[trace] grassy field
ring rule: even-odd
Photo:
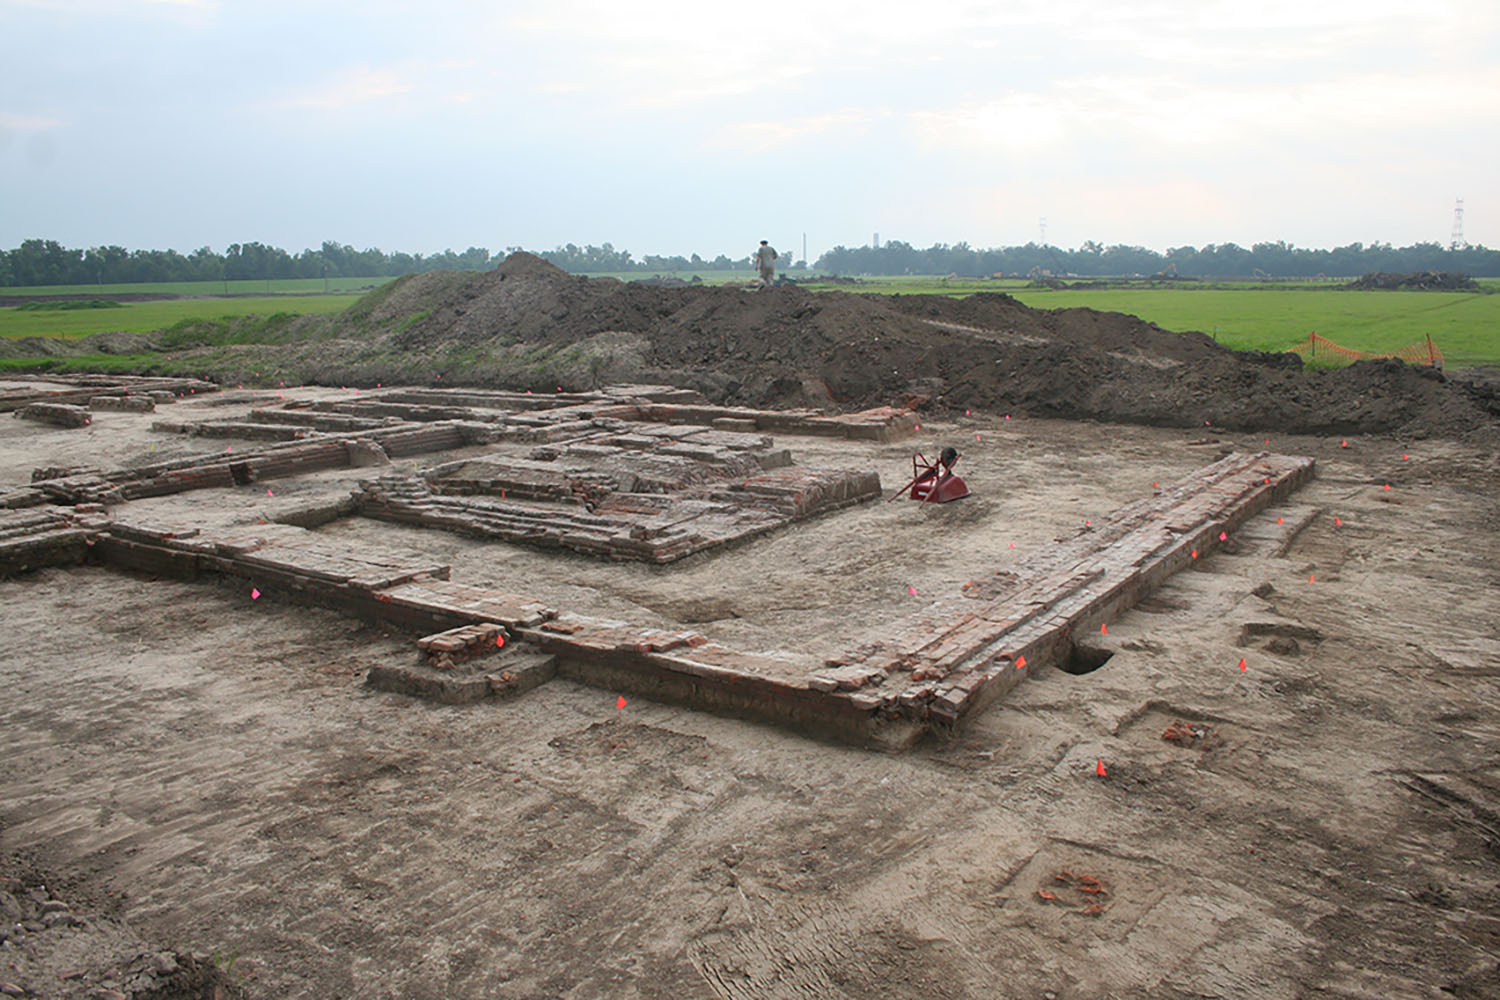
[[[214,320],[281,313],[308,314],[326,314],[340,312],[358,300],[359,294],[348,294],[174,299],[122,303],[112,308],[70,309],[55,310],[12,307],[0,308],[0,338],[49,337],[72,339],[98,332],[149,333],[172,326],[184,320]]]
[[[853,284],[799,280],[804,289],[871,293],[968,295],[981,291],[1006,292],[1032,307],[1047,309],[1082,307],[1135,314],[1170,331],[1202,331],[1231,348],[1281,351],[1302,342],[1312,331],[1347,348],[1384,353],[1422,341],[1429,333],[1451,367],[1500,363],[1500,294],[1394,291],[1346,291],[1324,284],[1187,284],[1168,287],[1038,288],[1023,279],[982,281],[925,276],[864,278]],[[112,308],[72,309],[0,308],[0,338],[41,337],[76,338],[103,331],[149,333],[188,320],[224,320],[253,315],[335,313],[349,307],[360,295],[354,290],[321,295],[322,279],[271,281],[271,295],[263,294],[267,282],[229,282],[231,292],[252,288],[262,294],[223,296],[223,282],[179,284],[0,289],[6,295],[65,295],[157,292],[196,296],[182,299],[122,303]],[[703,272],[705,284],[752,281],[750,272]],[[330,279],[330,284],[368,288],[375,279]],[[1500,281],[1482,281],[1490,292],[1500,292]]]
[[[1171,331],[1198,330],[1235,349],[1285,351],[1314,332],[1341,345],[1368,352],[1389,352],[1421,341],[1429,334],[1452,366],[1500,362],[1500,296],[1463,293],[1389,291],[1172,289],[1028,290],[1009,293],[1031,307],[1049,309],[1080,307],[1135,314]]]
[[[1343,346],[1374,353],[1390,352],[1420,342],[1429,334],[1451,367],[1500,363],[1500,294],[1408,291],[1351,291],[1314,283],[1262,284],[1241,283],[1113,288],[1037,288],[1024,279],[983,281],[916,276],[862,279],[859,285],[809,284],[814,289],[891,294],[943,294],[961,296],[983,291],[1006,293],[1037,309],[1091,308],[1100,311],[1133,314],[1174,332],[1200,331],[1237,350],[1285,351],[1314,332]],[[1480,281],[1491,293],[1500,291],[1500,281]]]
[[[0,287],[0,295],[15,296],[83,296],[145,294],[163,294],[190,297],[276,295],[319,295],[329,293],[354,293],[366,291],[391,279],[365,277],[327,278],[323,278],[182,282],[159,282],[83,285]]]

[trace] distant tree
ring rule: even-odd
[[[82,251],[65,249],[55,240],[28,239],[10,254],[10,264],[16,283],[22,285],[52,285],[86,283],[89,279],[82,262]]]
[[[385,253],[377,248],[368,248],[361,251],[351,251],[348,257],[349,276],[364,277],[387,276],[389,262]]]
[[[207,247],[203,246],[193,252],[187,261],[190,276],[187,280],[205,281],[210,280],[222,280],[224,270],[224,258]]]
[[[669,257],[657,255],[647,255],[642,259],[641,268],[656,273],[685,271],[690,269],[694,266],[688,259],[678,255]]]
[[[1116,245],[1107,248],[1099,256],[1099,265],[1104,269],[1103,273],[1121,275],[1144,274],[1153,274],[1161,270],[1164,265],[1162,255],[1145,247]]]
[[[490,252],[487,248],[470,246],[459,257],[461,269],[473,271],[485,270],[492,266],[492,258]]]
[[[1196,267],[1198,252],[1197,248],[1190,246],[1183,246],[1169,249],[1166,254],[1163,270],[1175,265],[1177,273],[1183,275],[1197,275]]]
[[[1302,268],[1296,250],[1284,241],[1256,243],[1250,248],[1255,260],[1254,268],[1271,276],[1289,276],[1297,274]]]
[[[349,271],[349,259],[353,252],[353,248],[331,241],[323,241],[320,250],[320,256],[328,268],[330,277],[352,276]]]
[[[543,251],[538,255],[565,270],[572,272],[625,272],[644,269],[644,265],[635,263],[629,251],[615,249],[610,242],[599,246],[588,245],[582,248],[570,243],[550,251]]]
[[[124,247],[112,246],[92,248],[84,253],[83,264],[85,272],[92,276],[96,284],[128,282],[127,269],[131,254]]]
[[[306,249],[291,259],[295,277],[302,278],[318,278],[328,276],[328,266],[320,251]]]
[[[385,272],[392,276],[399,276],[421,272],[433,269],[429,259],[425,259],[420,255],[399,252],[389,255],[387,262]]]
[[[1253,272],[1254,266],[1251,253],[1233,242],[1221,245],[1210,245],[1203,248],[1198,259],[1206,275],[1229,277],[1247,275]]]
[[[127,275],[123,280],[130,282],[164,282],[176,280],[187,270],[184,259],[174,251],[136,251],[130,254]]]

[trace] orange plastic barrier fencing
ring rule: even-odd
[[[1352,361],[1391,357],[1398,358],[1410,364],[1423,364],[1441,368],[1444,359],[1442,354],[1429,336],[1425,337],[1424,342],[1404,347],[1389,353],[1366,352],[1344,347],[1314,333],[1309,334],[1308,338],[1290,350],[1308,359],[1338,356]]]

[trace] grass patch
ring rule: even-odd
[[[195,297],[224,296],[287,296],[361,293],[396,279],[386,277],[332,277],[325,280],[321,278],[218,280],[200,281],[120,283],[92,285],[16,286],[0,287],[0,293],[9,296],[65,296],[85,294],[110,295],[155,294]]]
[[[266,316],[256,315],[223,318],[216,320],[191,319],[182,321],[163,331],[159,340],[164,350],[237,344],[287,344],[316,338],[315,329],[317,323],[303,314],[287,312],[277,312]]]
[[[367,321],[372,314],[383,305],[402,287],[414,279],[415,275],[407,275],[385,283],[374,290],[358,298],[357,305],[351,304],[347,318],[352,322],[360,323]]]
[[[1500,301],[1500,278],[1479,280],[1483,293],[1347,290],[1325,281],[1262,283],[1241,282],[1193,283],[1136,287],[1039,289],[1026,279],[972,279],[931,276],[862,276],[856,284],[808,283],[803,288],[879,294],[939,294],[960,297],[982,292],[1001,292],[1038,309],[1086,308],[1134,315],[1172,332],[1202,332],[1234,350],[1286,351],[1314,332],[1343,346],[1372,353],[1388,353],[1422,341],[1429,333],[1450,367],[1500,363]]]
[[[65,357],[0,358],[0,372],[24,373],[29,371],[51,373],[144,373],[148,371],[165,371],[162,365],[162,355],[156,354],[118,355],[100,354],[91,354]]]
[[[301,298],[271,297],[162,300],[124,303],[102,315],[91,309],[60,312],[39,312],[18,307],[0,308],[0,338],[45,337],[75,339],[102,332],[148,333],[172,328],[181,323],[206,320],[226,322],[248,316],[295,315],[326,315],[344,311],[360,298],[357,294],[309,296]]]
[[[47,300],[23,303],[13,307],[19,312],[44,312],[95,309],[112,309],[121,308],[122,304],[113,300],[95,299],[84,299],[80,300]]]
[[[1492,332],[1500,326],[1500,297],[1484,294],[1410,291],[1360,291],[1321,289],[1175,289],[1019,290],[1010,294],[1031,307],[1049,309],[1081,307],[1136,315],[1173,332],[1200,331],[1231,348],[1245,350],[1286,351],[1313,332],[1350,349],[1379,353],[1392,351],[1423,341],[1428,334],[1452,366],[1500,363],[1500,340]]]
[[[431,315],[434,310],[428,309],[413,314],[397,326],[395,333],[404,333],[413,326],[421,322]]]

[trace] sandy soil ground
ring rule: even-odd
[[[1320,477],[1267,519],[1317,512],[1284,556],[1257,542],[1253,521],[1240,544],[1179,575],[1099,639],[1114,656],[1086,675],[1055,670],[1026,682],[963,730],[899,756],[855,750],[756,725],[558,681],[511,702],[447,708],[362,687],[369,666],[414,658],[413,636],[214,585],[153,579],[97,568],[51,569],[0,582],[0,855],[7,873],[48,884],[154,944],[203,955],[247,997],[788,998],[1403,997],[1500,995],[1500,635],[1497,631],[1500,465],[1491,451],[1443,440],[1279,438],[1021,419],[980,413],[890,445],[779,438],[800,463],[876,467],[889,491],[910,475],[910,452],[958,442],[973,498],[943,506],[867,503],[725,552],[665,567],[613,564],[355,520],[319,529],[359,545],[401,544],[453,562],[453,578],[533,594],[561,608],[694,628],[737,647],[822,655],[857,640],[868,624],[1014,560],[1233,447],[1316,455]],[[0,420],[0,480],[23,483],[34,466],[157,460],[169,451],[226,447],[150,434],[148,416],[109,412],[81,431]],[[251,520],[354,481],[342,473],[132,503],[131,512],[186,524]],[[70,979],[14,942],[0,949],[0,977],[46,996],[87,996],[105,970]]]

